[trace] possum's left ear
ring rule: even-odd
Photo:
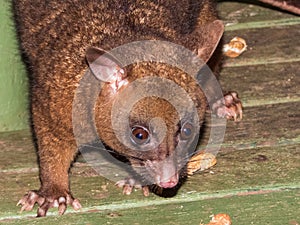
[[[204,26],[201,26],[197,31],[197,27],[194,33],[192,35],[198,36],[196,38],[199,40],[197,48],[195,52],[205,63],[209,60],[212,55],[217,47],[222,36],[224,31],[224,27],[223,22],[219,20],[216,20]]]
[[[117,77],[120,70],[123,71],[121,68],[121,65],[115,57],[106,51],[99,48],[93,47],[89,47],[86,52],[86,58],[90,69],[97,79],[98,79],[105,82],[110,82],[114,81],[118,79]]]

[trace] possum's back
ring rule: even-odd
[[[182,36],[192,31],[196,23],[208,20],[215,20],[215,12],[211,4],[211,0],[185,0],[181,1],[167,0],[163,1],[137,0],[111,0],[107,1],[97,0],[13,0],[13,8],[22,50],[29,66],[31,78],[31,105],[35,127],[45,127],[50,126],[52,130],[58,128],[55,124],[64,124],[65,128],[71,130],[72,125],[71,120],[72,105],[75,91],[81,79],[88,67],[85,56],[86,49],[92,46],[108,50],[126,43],[139,40],[164,40],[179,43]],[[45,118],[49,118],[49,124],[44,124]],[[195,42],[195,38],[190,39]],[[59,135],[62,136],[62,130]]]
[[[86,46],[99,45],[108,48],[113,43],[118,44],[122,43],[122,36],[127,37],[123,34],[130,32],[125,18],[127,14],[120,9],[113,8],[116,2],[111,1],[67,0],[55,1],[17,0],[13,2],[15,16],[22,47],[29,58],[30,64],[43,64],[45,67],[51,61],[52,67],[57,63],[69,63],[80,64],[84,63],[84,53]],[[120,39],[119,43],[115,42]]]
[[[199,20],[198,15],[204,9],[203,5],[210,6],[203,13],[203,20],[213,20],[215,16],[215,12],[210,8],[211,1],[207,0],[201,1],[194,1],[185,0],[176,2],[171,0],[161,1],[140,1],[136,0],[132,1],[118,0],[103,1],[99,0],[58,0],[54,1],[28,0],[13,0],[14,11],[22,45],[31,62],[35,64],[39,62],[46,64],[45,59],[51,57],[51,61],[55,64],[52,56],[57,57],[57,61],[61,61],[69,60],[76,64],[80,64],[84,63],[84,55],[86,46],[98,46],[106,50],[131,41],[145,39],[162,39],[175,42],[181,34],[188,33],[192,30],[195,23]]]
[[[181,44],[182,40],[195,43],[186,43],[191,47],[198,47],[198,34],[191,38],[181,38],[193,31],[196,25],[201,26],[216,19],[216,14],[211,0],[185,0],[181,1],[167,0],[163,1],[137,0],[111,0],[107,1],[93,0],[13,0],[13,8],[22,48],[28,62],[31,75],[31,92],[32,112],[40,116],[42,121],[44,116],[52,113],[51,118],[59,123],[63,116],[66,126],[71,127],[71,113],[74,93],[78,84],[88,67],[85,58],[86,49],[92,46],[108,50],[126,43],[139,40],[164,40]]]

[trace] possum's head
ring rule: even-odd
[[[115,57],[109,53],[97,48],[89,48],[86,55],[89,66],[94,75],[103,82],[100,94],[95,107],[95,123],[101,140],[118,154],[125,157],[133,167],[145,180],[145,184],[155,184],[163,188],[171,188],[177,185],[181,170],[185,165],[192,154],[198,141],[198,134],[203,121],[207,103],[205,95],[195,78],[175,66],[159,62],[139,62],[123,67]],[[206,55],[205,63],[214,50],[219,41],[219,37],[210,44],[209,51],[206,46],[197,49],[197,53]]]

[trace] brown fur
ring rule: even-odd
[[[198,54],[204,61],[208,61],[219,40],[223,30],[220,23],[212,24],[217,18],[214,2],[209,0],[193,1],[184,0],[180,1],[127,1],[64,0],[50,1],[28,0],[14,0],[13,4],[22,50],[26,57],[31,74],[31,106],[33,126],[37,141],[40,171],[41,188],[38,193],[45,198],[55,199],[61,196],[69,196],[70,192],[68,176],[68,171],[77,151],[72,128],[72,105],[74,94],[80,80],[87,68],[85,57],[86,49],[92,45],[107,50],[126,43],[138,40],[164,40],[183,45]],[[146,63],[127,68],[128,80],[133,80],[151,72],[154,76],[166,77],[181,85],[191,95],[198,107],[199,117],[202,122],[206,104],[203,94],[192,80],[183,80],[184,75],[182,71],[164,64],[155,65]],[[169,107],[164,101],[149,99],[141,105],[137,105],[132,114],[132,118],[139,120],[145,120],[149,117],[159,116],[166,119],[170,136],[164,143],[169,146],[177,144],[172,141],[177,129],[178,118],[172,109],[161,112],[160,108]],[[96,123],[101,139],[118,153],[130,155],[130,151],[119,143],[111,132],[111,128],[109,116],[112,99],[105,97],[105,86],[97,102],[96,113]],[[139,156],[143,159],[158,160],[156,155]],[[162,159],[166,157],[166,153],[158,155]],[[219,62],[212,62],[212,66]],[[45,212],[49,208],[44,206]],[[45,215],[44,211],[39,215]]]
[[[79,202],[73,199],[70,193],[69,185],[68,172],[77,150],[72,124],[72,106],[76,89],[88,66],[85,57],[86,50],[90,47],[96,47],[106,50],[137,40],[160,40],[169,41],[183,46],[194,52],[215,70],[219,64],[219,54],[212,55],[218,43],[223,31],[223,26],[217,19],[216,7],[213,0],[152,1],[138,0],[112,0],[108,1],[94,0],[54,0],[50,1],[34,0],[13,0],[13,10],[21,44],[21,48],[30,72],[31,90],[31,107],[33,127],[37,142],[40,170],[41,187],[39,191],[31,192],[19,201],[23,210],[31,210],[36,201],[39,205],[38,216],[45,216],[48,209],[59,204],[59,212],[63,215],[67,204],[71,204],[75,209],[81,208]],[[179,117],[173,106],[163,99],[151,97],[142,100],[135,105],[130,115],[130,123],[148,124],[151,118],[160,117],[165,121],[168,132],[162,143],[154,151],[142,152],[133,152],[117,140],[116,136],[112,131],[110,114],[113,100],[117,96],[110,93],[110,87],[107,83],[103,88],[95,106],[96,126],[101,139],[116,152],[128,158],[134,167],[150,161],[149,176],[162,176],[170,171],[161,171],[157,163],[171,155],[178,142]],[[189,94],[197,108],[201,126],[206,106],[206,100],[203,93],[192,79],[177,68],[161,63],[140,63],[125,67],[129,83],[144,76],[156,76],[169,79],[182,87]],[[291,1],[294,8],[299,9],[298,5]],[[168,169],[172,168],[168,165],[164,164]],[[215,53],[219,53],[219,47]]]

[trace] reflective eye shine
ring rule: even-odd
[[[189,123],[185,123],[182,127],[181,129],[181,133],[180,134],[182,139],[186,140],[192,137],[193,133],[194,133],[194,129],[193,125]]]
[[[141,145],[148,143],[150,139],[149,131],[144,127],[140,126],[134,126],[131,131],[131,137],[132,141],[136,144]]]

